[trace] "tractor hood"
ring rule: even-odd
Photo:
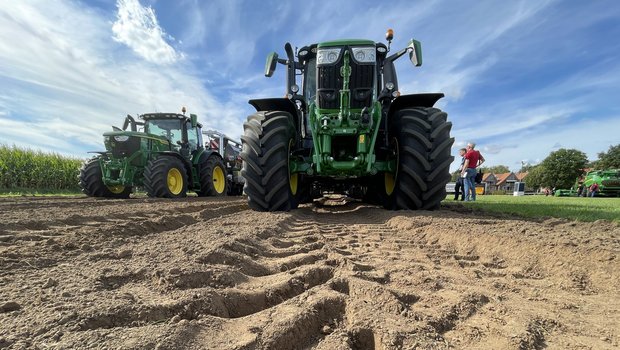
[[[152,148],[158,150],[170,150],[170,142],[165,137],[142,132],[130,131],[113,131],[104,133],[104,143],[106,151],[110,153],[115,158],[125,158],[137,155],[140,150]],[[148,147],[149,141],[152,142],[152,146]]]
[[[105,143],[106,142],[107,144],[108,140],[118,142],[123,142],[128,141],[130,137],[135,137],[154,140],[162,144],[168,145],[170,142],[164,136],[149,134],[149,133],[130,131],[112,131],[110,132],[106,132],[103,134]]]

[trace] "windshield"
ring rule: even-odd
[[[151,119],[146,122],[145,128],[145,132],[156,135],[163,136],[170,140],[173,145],[177,145],[177,141],[182,141],[182,137],[181,122],[179,119]]]

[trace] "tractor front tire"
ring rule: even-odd
[[[243,161],[242,175],[245,179],[244,191],[248,196],[248,203],[251,208],[257,211],[288,211],[297,207],[298,203],[296,199],[299,185],[299,174],[290,174],[289,161],[290,153],[295,141],[296,133],[292,115],[283,111],[269,111],[267,112],[258,112],[250,116],[244,124],[244,134],[242,138],[242,151],[240,155]]]
[[[118,198],[129,198],[132,188],[125,186],[113,186],[109,187],[104,184],[99,158],[95,157],[84,163],[80,170],[79,180],[79,184],[83,193],[91,197]]]
[[[450,179],[449,167],[454,158],[451,154],[451,147],[454,141],[450,136],[452,123],[447,121],[447,114],[437,108],[415,107],[400,110],[396,112],[390,125],[390,142],[396,154],[397,170],[395,174],[385,173],[379,179],[383,184],[380,192],[384,207],[391,210],[412,209],[434,210],[440,208],[440,203],[446,196],[445,186]]]
[[[187,170],[181,160],[171,156],[161,156],[150,161],[144,171],[144,187],[149,197],[164,198],[179,198],[186,197],[188,182]]]
[[[200,183],[201,189],[197,192],[198,196],[222,196],[227,194],[228,190],[226,171],[224,163],[220,157],[212,155],[200,165]]]

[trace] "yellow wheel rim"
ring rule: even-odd
[[[384,178],[385,190],[386,194],[391,195],[395,189],[395,185],[396,183],[394,174],[386,172],[384,174]]]
[[[183,188],[184,183],[182,182],[184,181],[180,171],[176,168],[173,168],[169,170],[167,177],[167,185],[169,190],[173,195],[177,195],[181,193]]]
[[[290,188],[293,195],[294,195],[297,193],[298,185],[298,173],[295,173],[290,175],[289,180]]]
[[[115,185],[117,186],[107,186],[108,190],[114,194],[121,194],[125,190],[125,186],[119,185]]]
[[[217,166],[213,169],[212,178],[213,186],[216,192],[220,194],[224,193],[226,181],[223,169],[219,166]]]
[[[289,176],[289,184],[292,195],[296,195],[298,188],[298,173],[291,173],[290,168],[290,156],[289,159],[289,164],[288,168]],[[289,142],[288,153],[287,151],[287,156],[290,155],[293,142],[292,138]]]

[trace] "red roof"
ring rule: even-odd
[[[483,182],[487,182],[488,178],[491,176],[496,176],[492,173],[484,173],[483,176],[482,182],[483,180]]]
[[[523,181],[523,180],[528,174],[528,172],[520,172],[515,174],[517,178],[519,181]]]
[[[512,172],[508,172],[508,173],[497,174],[495,175],[497,179],[497,185],[499,185],[502,183],[506,182],[506,180],[511,176],[509,175],[513,174]]]

